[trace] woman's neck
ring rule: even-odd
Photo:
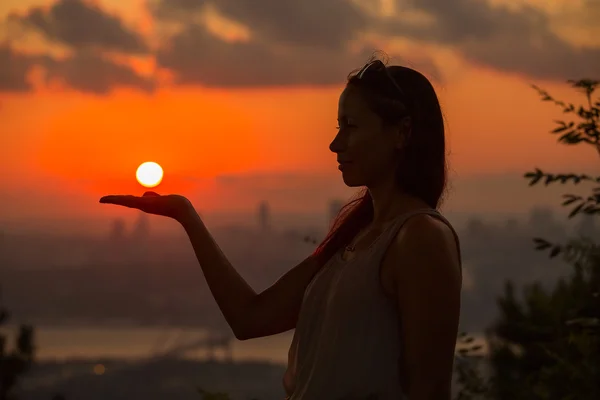
[[[400,214],[419,208],[428,208],[428,205],[423,201],[402,191],[393,180],[384,184],[368,188],[373,204],[374,215],[372,224],[378,226],[395,217]]]

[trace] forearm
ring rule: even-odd
[[[421,385],[416,385],[413,389],[409,391],[407,398],[409,400],[451,400],[451,390],[450,386],[443,385],[443,386],[428,385],[424,383]]]
[[[407,400],[451,400],[452,374],[451,372],[448,373],[446,368],[435,368],[444,362],[443,361],[432,358],[428,366],[423,364],[415,365],[408,371]]]
[[[241,338],[245,336],[252,317],[247,311],[254,300],[257,294],[229,262],[196,212],[192,208],[180,221],[189,238],[210,290],[226,320],[232,329],[237,338]]]

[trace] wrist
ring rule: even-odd
[[[188,206],[184,207],[181,213],[176,219],[186,230],[195,224],[197,224],[200,222],[200,218],[198,214],[192,204],[190,203]]]

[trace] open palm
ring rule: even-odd
[[[180,221],[186,214],[189,210],[193,208],[189,200],[183,196],[174,194],[166,195],[160,195],[153,192],[146,192],[143,196],[123,195],[111,195],[105,196],[100,199],[100,203],[107,204],[113,204],[130,208],[138,209],[147,213],[169,217]]]

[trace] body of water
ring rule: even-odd
[[[168,327],[130,327],[94,326],[76,327],[36,326],[35,341],[38,360],[56,360],[106,358],[132,359],[151,358],[175,347],[188,347],[187,344],[210,337],[209,331],[203,329]],[[233,361],[265,361],[286,364],[288,351],[293,335],[293,330],[277,335],[244,341],[240,341],[232,337],[229,350]],[[209,354],[206,348],[190,346],[182,355],[188,358],[202,360],[208,358]],[[1,328],[0,333],[9,334],[9,342],[13,342],[10,337],[16,335],[18,328],[13,326]],[[225,357],[223,350],[217,347],[214,353],[216,359]]]

